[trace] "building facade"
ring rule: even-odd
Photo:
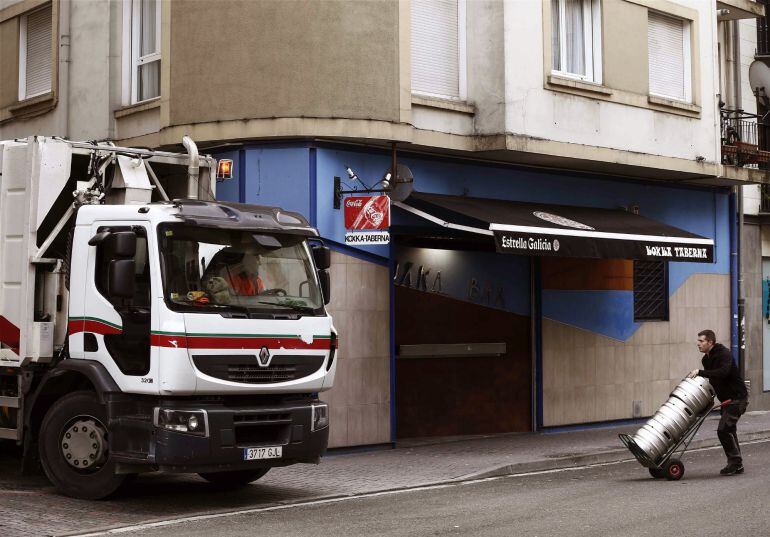
[[[745,304],[745,377],[750,381],[752,404],[756,409],[770,409],[770,325],[768,321],[768,290],[770,286],[770,232],[768,216],[770,212],[770,197],[767,185],[752,185],[743,188],[743,220],[741,246],[743,297]],[[750,159],[747,165],[767,171],[770,154],[770,123],[766,116],[769,109],[767,95],[760,77],[749,75],[761,64],[770,65],[770,38],[767,15],[756,19],[741,21],[736,40],[740,48],[735,55],[740,57],[741,95],[730,102],[730,108],[742,110],[746,119],[740,134],[749,144],[749,150],[758,149],[758,158]],[[767,2],[761,3],[767,8]]]
[[[694,344],[698,330],[710,328],[738,354],[737,190],[766,181],[766,171],[725,161],[723,102],[734,107],[736,95],[751,96],[745,80],[747,46],[734,45],[765,9],[749,0],[703,2],[696,0],[450,0],[254,2],[132,1],[93,2],[6,0],[0,3],[1,70],[0,139],[43,133],[83,139],[115,139],[119,144],[175,148],[186,133],[205,151],[234,161],[234,179],[217,185],[219,199],[280,206],[306,215],[333,249],[331,310],[342,339],[336,387],[325,395],[331,404],[331,445],[344,446],[386,443],[402,438],[509,432],[649,416],[700,358]],[[492,212],[504,219],[530,206],[573,229],[600,228],[560,216],[574,210],[589,219],[636,217],[710,245],[707,259],[662,261],[621,254],[546,255],[534,250],[511,256],[491,243]],[[347,189],[366,189],[382,179],[395,161],[411,169],[415,194],[394,204],[389,245],[346,245],[342,207],[338,209],[335,178]],[[348,179],[349,166],[362,181]],[[478,212],[447,209],[465,205]]]

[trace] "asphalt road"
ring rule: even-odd
[[[717,474],[725,458],[719,449],[688,453],[685,459],[687,473],[681,482],[650,479],[646,470],[634,462],[501,478],[477,482],[368,496],[314,504],[289,506],[209,518],[200,518],[152,527],[138,527],[122,535],[205,537],[216,535],[241,536],[331,536],[390,535],[407,536],[450,535],[543,537],[548,536],[675,536],[722,537],[728,535],[746,537],[770,535],[770,441],[744,445],[745,475],[724,477]]]

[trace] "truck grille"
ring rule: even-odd
[[[257,355],[194,355],[193,360],[196,368],[203,373],[212,377],[228,381],[251,384],[263,384],[283,382],[299,379],[311,375],[320,369],[325,358],[323,355],[299,356],[275,356],[268,367],[259,366]]]

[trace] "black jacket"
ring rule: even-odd
[[[723,344],[716,343],[709,353],[705,354],[702,359],[703,369],[699,370],[699,375],[703,377],[708,378],[716,393],[717,397],[720,401],[746,399],[748,395],[747,389],[730,352]]]

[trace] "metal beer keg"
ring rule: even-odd
[[[639,429],[633,439],[639,448],[653,461],[657,461],[672,446],[681,439],[686,432],[704,410],[712,405],[715,394],[708,380],[702,377],[696,377],[692,379],[685,379],[674,389],[669,398],[656,413],[643,427]]]

